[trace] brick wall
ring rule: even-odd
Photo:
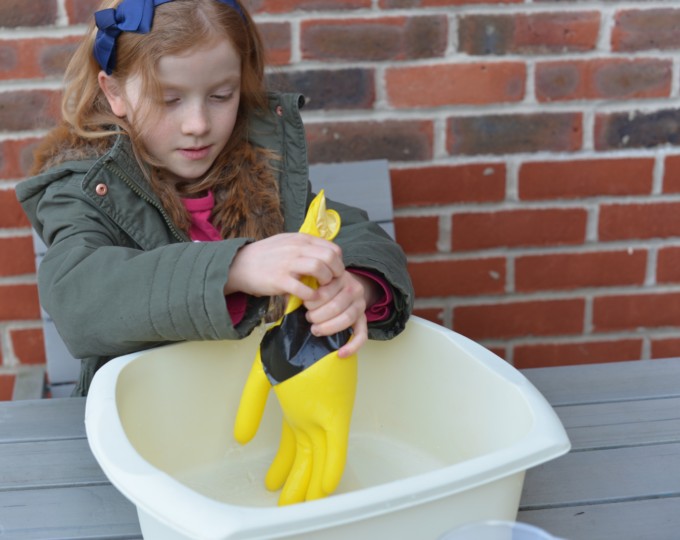
[[[471,0],[252,0],[251,7],[268,43],[272,86],[303,91],[310,99],[305,113],[311,161],[324,162],[382,158],[390,159],[398,239],[408,254],[417,294],[417,313],[481,342],[519,367],[680,356],[680,109],[677,104],[680,89],[680,9],[675,2]],[[0,0],[0,361],[5,366],[44,362],[29,226],[14,198],[13,188],[28,169],[33,145],[58,116],[59,80],[66,61],[97,2],[90,0]]]

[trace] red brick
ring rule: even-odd
[[[321,162],[327,163],[376,159],[387,159],[391,161],[426,161],[432,159],[433,151],[434,128],[431,121],[409,120],[393,120],[382,122],[365,121],[361,122],[340,122],[320,124],[306,124],[306,130],[310,162],[314,163]]]
[[[647,256],[647,250],[623,251],[535,255],[518,257],[515,262],[515,289],[521,292],[571,289],[585,287],[610,287],[620,285],[642,285],[645,280]]]
[[[291,29],[289,23],[268,22],[258,24],[263,39],[266,55],[266,60],[268,65],[285,65],[290,63],[291,57]]]
[[[680,338],[658,338],[651,340],[651,357],[657,359],[680,357]]]
[[[665,160],[665,166],[663,182],[663,193],[680,193],[680,155],[675,155],[673,156],[667,156]]]
[[[646,328],[654,328],[674,326],[680,326],[680,293],[659,293],[657,294],[644,294],[607,296],[595,298],[593,302],[593,326],[596,332],[601,332],[623,330],[638,330]]]
[[[669,97],[671,89],[672,65],[670,60],[650,59],[608,59],[544,62],[536,65],[536,95],[539,101],[550,101],[588,99],[621,99]]]
[[[416,308],[413,310],[413,314],[420,317],[430,321],[436,324],[443,325],[444,318],[445,316],[444,312],[444,308]]]
[[[680,129],[680,110],[672,108],[658,110],[646,111],[627,111],[599,114],[595,115],[594,140],[595,149],[603,151],[608,150],[634,148],[642,148],[647,149],[678,144],[678,133]]]
[[[0,373],[0,401],[11,401],[13,398],[14,387],[16,376],[13,374],[4,373]]]
[[[579,12],[560,12],[546,13],[495,15],[479,14],[462,16],[459,23],[460,51],[473,55],[534,54],[579,52],[595,50],[600,29],[600,13],[596,11],[581,11]]]
[[[528,162],[521,165],[519,172],[519,197],[523,200],[535,200],[620,195],[643,195],[652,193],[654,158],[632,158],[630,159],[601,159]]]
[[[0,276],[12,276],[35,273],[35,258],[32,239],[29,235],[24,237],[18,237],[0,238],[0,253],[12,255],[0,257]]]
[[[41,329],[18,329],[10,331],[10,335],[13,345],[13,349],[17,357],[22,364],[45,364],[46,362],[43,333]]]
[[[102,0],[65,0],[66,10],[69,22],[71,25],[76,24],[86,24],[92,22],[94,13],[100,6]]]
[[[267,76],[267,87],[276,91],[298,92],[304,95],[306,99],[304,111],[340,109],[372,109],[376,98],[375,85],[375,70],[366,68],[346,68],[344,69],[307,69],[303,71],[288,71],[278,70],[270,71]]]
[[[387,17],[376,19],[321,19],[302,21],[300,35],[302,58],[308,60],[382,61],[389,60],[407,60],[442,57],[445,55],[448,38],[448,20],[444,14],[434,16],[404,17]]]
[[[672,50],[680,48],[680,35],[677,30],[680,25],[680,10],[669,8],[660,8],[656,9],[640,9],[622,10],[616,13],[611,36],[612,50],[617,51]]]
[[[439,237],[439,216],[423,216],[421,217],[398,217],[394,220],[396,236],[396,240],[402,247],[407,254],[426,253],[432,253],[437,252],[437,244]]]
[[[525,90],[526,68],[523,62],[497,62],[493,63],[476,63],[404,67],[386,69],[385,80],[388,101],[395,107],[413,108],[418,107],[433,107],[462,104],[485,104],[515,102],[523,100]]]
[[[618,204],[602,205],[600,209],[599,224],[599,241],[608,241],[636,239],[662,238],[680,236],[680,203],[671,202],[667,203],[662,203],[634,204]]]
[[[56,24],[58,13],[58,0],[35,0],[28,2],[25,0],[3,0],[0,3],[0,26],[8,28],[30,26],[50,26]]]
[[[0,92],[0,130],[9,131],[20,131],[47,128],[55,125],[60,116],[60,106],[61,92],[49,90],[23,90],[17,91]]]
[[[494,212],[474,212],[454,214],[452,218],[452,246],[455,251],[482,249],[501,247],[534,246],[582,244],[585,239],[587,216],[586,210],[573,208],[563,209],[555,208],[551,209],[529,209],[505,210]]]
[[[517,345],[514,349],[513,363],[516,368],[520,369],[566,365],[639,360],[642,356],[642,339],[622,339],[613,341],[588,341],[573,343],[558,343]]]
[[[32,320],[36,320],[40,319],[40,311],[37,287],[34,285],[0,285],[0,321]]]
[[[16,228],[29,226],[29,222],[26,216],[18,202],[14,190],[10,189],[0,189],[0,228]]]
[[[582,116],[577,113],[539,113],[537,114],[496,114],[484,116],[465,116],[449,118],[447,122],[447,134],[446,147],[449,154],[454,155],[506,154],[544,151],[563,152],[572,152],[582,148]]]
[[[7,140],[0,143],[0,179],[19,179],[27,176],[33,163],[33,152],[40,139],[31,138],[18,140]]]
[[[80,36],[71,36],[57,39],[39,38],[0,41],[0,80],[40,78],[53,75],[62,75],[68,62],[75,50],[76,46],[80,41]]]
[[[293,12],[299,10],[303,11],[330,10],[343,10],[366,9],[371,8],[371,0],[254,0],[247,5],[252,13],[284,13]]]
[[[461,6],[479,4],[491,5],[496,4],[510,4],[523,3],[524,0],[379,0],[379,7],[383,9],[415,8],[434,7]]]
[[[416,297],[420,298],[455,295],[462,296],[485,294],[503,294],[505,289],[505,258],[496,257],[492,258],[465,260],[452,260],[421,262],[411,262],[408,266],[409,272],[413,281]]]
[[[657,274],[656,279],[657,283],[680,283],[680,247],[664,247],[659,250],[657,260]]]
[[[393,203],[396,208],[412,206],[432,206],[471,202],[493,202],[502,201],[505,197],[505,186],[506,168],[503,163],[479,163],[467,165],[436,166],[417,168],[394,169],[390,170]]]
[[[474,340],[480,339],[509,338],[516,337],[579,334],[583,332],[585,305],[584,299],[567,299],[569,300],[522,301],[497,304],[458,306],[454,308],[453,320],[454,330]]]

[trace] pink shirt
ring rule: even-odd
[[[214,206],[214,195],[210,191],[206,196],[198,198],[183,198],[182,202],[189,213],[191,221],[190,234],[191,241],[218,241],[223,239],[220,234],[210,221],[210,217]],[[390,288],[385,280],[368,271],[350,268],[348,271],[373,279],[382,288],[383,294],[379,300],[367,308],[366,315],[368,322],[380,321],[386,319],[391,314],[393,297]],[[247,302],[247,294],[239,292],[226,296],[227,306],[233,325],[237,325],[242,319],[245,313]]]

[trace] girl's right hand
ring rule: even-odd
[[[229,270],[228,280],[224,288],[225,296],[238,291],[254,296],[294,295],[306,302],[316,299],[316,291],[302,283],[301,278],[305,276],[312,276],[322,286],[341,276],[345,269],[340,248],[332,242],[311,235],[300,233],[283,233],[248,244],[241,248],[235,257]]]

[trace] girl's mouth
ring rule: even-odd
[[[184,157],[190,160],[199,160],[203,159],[208,156],[208,155],[212,146],[208,145],[207,146],[187,148],[180,148],[179,151]]]

